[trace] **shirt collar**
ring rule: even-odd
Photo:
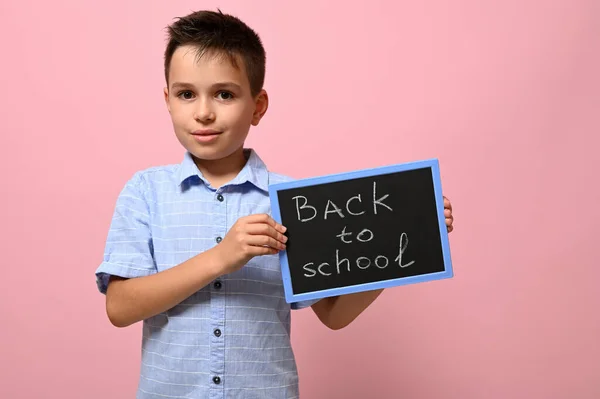
[[[244,149],[244,153],[247,158],[247,162],[235,178],[226,185],[240,185],[248,182],[252,184],[263,191],[268,192],[268,171],[266,165],[253,148]],[[178,182],[181,186],[189,177],[197,176],[204,184],[209,185],[209,183],[204,177],[196,165],[190,153],[186,151],[184,158],[180,165],[178,173]]]

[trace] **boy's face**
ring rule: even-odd
[[[195,47],[184,46],[178,48],[172,56],[169,73],[169,85],[164,91],[165,99],[177,138],[184,147],[199,160],[216,161],[243,155],[243,146],[251,125],[257,125],[267,109],[268,97],[264,90],[255,97],[251,95],[250,85],[242,59],[238,60],[239,69],[234,67],[226,57],[209,53],[198,59]]]

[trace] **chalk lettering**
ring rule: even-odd
[[[350,236],[353,234],[351,233],[347,233],[346,231],[346,227],[345,225],[341,233],[335,237],[337,237],[341,239],[341,241],[347,244],[352,243],[352,241],[346,241],[344,237],[346,236]]]
[[[327,220],[327,214],[330,213],[336,213],[342,218],[344,218],[345,217],[340,208],[335,205],[331,200],[328,200],[325,210],[324,215],[324,219]],[[330,203],[334,208],[334,210],[329,210],[329,207]]]
[[[314,277],[316,274],[315,270],[308,267],[309,266],[314,264],[313,262],[309,262],[303,266],[303,269],[308,272],[312,272],[312,274],[304,274],[305,277]]]
[[[296,207],[298,218],[299,221],[304,222],[309,221],[313,219],[317,216],[317,211],[315,207],[308,205],[307,206],[308,201],[306,197],[302,196],[296,196],[292,198],[296,203]],[[302,219],[300,214],[300,210],[305,208],[312,209],[313,213],[313,216],[308,218]],[[305,201],[303,205],[299,207],[298,204],[298,199],[301,198]]]
[[[364,270],[365,269],[366,269],[370,266],[371,262],[370,259],[369,259],[365,257],[359,257],[358,259],[357,257],[356,263],[357,267]],[[361,260],[365,260],[367,261],[366,265],[362,266],[361,265]]]
[[[350,272],[350,262],[348,258],[345,258],[340,261],[339,256],[339,250],[336,250],[336,263],[337,273],[340,274],[340,265],[344,262],[346,262],[348,272]]]
[[[326,273],[322,271],[322,267],[325,266],[329,266],[329,263],[325,263],[327,262],[320,264],[318,268],[319,273],[320,273],[325,276],[328,276],[332,274],[330,273]]]
[[[377,256],[377,258],[375,260],[375,264],[378,268],[383,269],[387,267],[389,262],[388,258],[384,256],[380,255],[381,256]],[[382,258],[385,260],[385,265],[381,266],[379,265],[378,261],[381,257]]]
[[[398,262],[399,266],[402,268],[408,267],[416,262],[414,260],[404,265],[402,263],[402,258],[405,251],[408,245],[408,239],[407,234],[403,232],[400,237],[399,254],[394,261]],[[404,240],[404,246],[403,243],[403,238]]]
[[[373,202],[374,214],[377,214],[377,205],[379,205],[383,206],[387,208],[391,211],[393,211],[392,208],[382,202],[384,200],[388,197],[389,197],[389,194],[386,194],[378,199],[377,200],[377,195],[376,182],[373,182]]]
[[[350,258],[340,258],[340,249],[336,249],[335,258],[335,267],[334,272],[324,270],[327,268],[333,266],[333,264],[325,261],[315,268],[313,262],[306,263],[303,267],[306,272],[303,276],[310,278],[319,274],[323,276],[331,276],[335,271],[338,275],[345,271],[351,272],[351,263]],[[373,263],[379,269],[384,269],[389,266],[390,260],[385,255],[377,255],[373,261],[369,258],[365,256],[358,257],[352,264],[355,264],[358,269],[367,270]],[[403,259],[408,245],[408,235],[404,232],[400,234],[399,247],[399,253],[395,260],[402,269],[410,266],[416,262],[414,260],[404,264],[405,259]],[[344,237],[350,233],[346,233],[344,228],[343,233],[338,235],[344,242]],[[364,233],[365,231],[370,232],[368,229],[364,229],[359,235]]]
[[[359,195],[352,197],[347,201],[346,205],[346,209],[348,213],[352,215],[357,216],[364,214],[365,213],[364,209],[363,211],[358,213],[354,213],[351,211],[350,210],[349,206],[351,201],[355,200],[353,199],[358,199],[359,202],[362,202],[360,193]]]
[[[308,200],[306,196],[293,196],[292,198],[295,202],[298,221],[307,222],[312,220],[319,215],[316,207],[308,204]],[[393,209],[384,202],[389,196],[389,194],[385,194],[379,197],[377,191],[377,183],[373,181],[373,197],[372,202],[374,215],[377,215],[379,207],[384,207],[393,212]],[[325,206],[324,213],[324,220],[327,220],[329,214],[336,213],[340,218],[344,218],[346,216],[341,208],[336,205],[332,200],[328,200]],[[345,208],[346,213],[353,216],[359,216],[365,214],[365,210],[358,212],[357,208],[351,211],[350,206],[353,201],[357,201],[362,204],[362,196],[359,194],[347,200]],[[304,210],[304,215],[300,212]],[[312,212],[311,216],[307,215]]]
[[[360,241],[362,242],[366,242],[371,241],[374,237],[373,232],[368,229],[363,229],[357,236],[356,238]],[[367,239],[361,239],[362,236],[366,234],[369,234],[369,238]]]

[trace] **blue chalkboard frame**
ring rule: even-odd
[[[388,280],[327,289],[297,294],[293,293],[289,264],[286,251],[279,251],[282,276],[286,302],[291,303],[321,299],[327,297],[343,295],[366,291],[389,288],[399,286],[451,278],[454,276],[448,234],[445,222],[443,197],[439,163],[437,158],[423,160],[360,170],[301,179],[269,185],[269,194],[271,202],[271,210],[273,219],[282,224],[281,212],[278,197],[279,191],[341,181],[426,168],[431,170],[434,188],[434,192],[438,218],[444,266],[444,271],[422,275],[406,277]]]

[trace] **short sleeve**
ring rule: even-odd
[[[112,275],[126,278],[141,277],[155,273],[157,270],[153,255],[153,249],[150,225],[150,211],[143,192],[141,176],[138,171],[125,185],[117,199],[106,243],[102,262],[96,271],[96,280],[99,291],[105,295],[109,280]]]

